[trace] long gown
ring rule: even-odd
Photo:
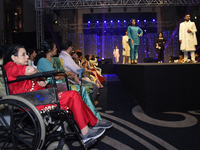
[[[56,57],[52,57],[52,59],[51,57],[52,63],[46,59],[44,58],[39,59],[38,63],[37,64],[37,69],[41,72],[56,70],[60,72],[60,71],[65,72],[65,70],[62,66],[59,60],[60,59]],[[91,110],[98,119],[101,120],[101,116],[100,115],[93,104],[85,88],[85,87],[82,86],[82,98],[83,100],[86,104]],[[75,90],[80,93],[80,87],[79,85],[75,85],[69,84],[69,90]],[[56,82],[58,83],[65,82],[65,79],[61,79],[63,80],[57,80]],[[52,79],[50,78],[48,78],[47,81],[48,83],[52,83]],[[72,89],[72,87],[75,87],[75,89]]]

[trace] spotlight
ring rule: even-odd
[[[153,22],[155,22],[155,19],[153,19]]]
[[[90,21],[88,21],[88,24],[90,24]]]
[[[59,22],[56,20],[55,23],[56,24]]]
[[[106,21],[103,22],[106,23]]]
[[[195,16],[195,19],[197,19],[197,16]]]
[[[146,32],[146,30],[143,31]]]
[[[140,22],[140,20],[137,20],[137,22]]]
[[[99,21],[96,22],[99,23]]]
[[[112,23],[113,23],[113,20],[109,21]]]
[[[118,22],[119,24],[120,20],[118,20]]]
[[[124,20],[124,22],[125,24],[126,20]]]
[[[146,20],[143,21],[146,23]]]

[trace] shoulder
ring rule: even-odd
[[[45,58],[40,58],[38,61],[38,63],[44,62],[48,62],[49,61]]]

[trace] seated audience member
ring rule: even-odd
[[[96,69],[92,67],[91,66],[89,61],[91,60],[91,55],[86,55],[85,57],[87,61],[87,69],[95,72],[98,78],[102,85],[105,81],[105,77],[103,77],[98,74]]]
[[[98,88],[103,88],[103,86],[99,80],[96,72],[88,69],[87,63],[88,64],[86,59],[82,65],[82,67],[86,69],[85,73],[84,71],[84,76],[86,76],[95,82]]]
[[[81,51],[77,51],[76,53],[78,57],[79,66],[82,66],[81,61],[83,63],[84,62],[83,59],[83,55]]]
[[[175,57],[171,56],[170,57],[169,63],[174,63],[174,58]]]
[[[183,55],[181,54],[180,53],[178,63],[183,63],[184,61]]]
[[[196,52],[195,54],[195,58],[196,62],[200,62],[200,56],[199,52]]]
[[[37,53],[35,49],[33,48],[29,48],[28,47],[27,52],[29,56],[28,62],[28,66],[32,66],[36,68],[36,66],[34,64],[34,58],[36,57]]]
[[[86,141],[92,138],[97,138],[101,136],[104,132],[106,127],[107,128],[112,127],[112,123],[104,122],[106,121],[101,121],[96,118],[92,112],[83,101],[80,95],[75,91],[65,91],[58,93],[59,97],[60,108],[66,110],[68,106],[69,108],[73,113],[73,117],[81,131],[81,137],[82,137],[84,141]],[[4,67],[7,75],[8,81],[17,80],[15,79],[19,76],[30,75],[36,73],[37,69],[31,66],[27,66],[28,62],[28,56],[26,53],[26,51],[22,45],[13,45],[11,46],[10,46],[4,58]],[[42,78],[33,80],[27,80],[9,84],[9,88],[10,94],[16,94],[34,91],[41,90],[45,89],[47,82]],[[40,105],[35,107],[40,111],[45,108],[52,105],[56,106],[56,104],[50,104],[46,105]],[[89,128],[88,124],[92,126],[92,128]]]
[[[95,68],[98,74],[101,75],[101,73],[102,69],[98,67],[96,66],[98,66],[98,62],[96,56],[91,57],[93,56],[90,54],[91,59],[89,60],[91,67]]]
[[[42,43],[42,52],[38,55],[36,57],[34,62],[39,72],[44,72],[49,71],[56,70],[59,72],[65,72],[69,75],[69,72],[66,72],[65,70],[62,66],[58,57],[51,57],[54,56],[57,52],[57,50],[55,42],[52,40],[47,40]],[[75,85],[69,82],[69,89],[78,91],[80,93],[81,91],[81,95],[83,99],[83,100],[86,104],[91,110],[98,119],[101,120],[101,116],[100,115],[93,104],[88,94],[89,93],[93,92],[91,91],[87,91],[85,87],[81,86],[81,90],[79,85]],[[58,74],[60,75],[55,76],[57,84],[58,83],[65,82],[65,76],[62,74]],[[48,78],[47,81],[48,83],[52,83],[52,78]],[[78,77],[76,76],[75,76],[76,78]],[[70,74],[71,76],[71,73]]]
[[[73,49],[72,44],[72,42],[68,40],[65,40],[61,42],[61,51],[59,57],[60,59],[61,57],[63,61],[63,65],[66,71],[70,71],[76,74],[77,76],[78,74],[77,70],[81,69],[81,67],[76,64],[72,58],[71,55]],[[93,91],[92,97],[95,102],[96,96],[97,98],[98,89],[97,85],[93,82],[88,79],[84,78],[82,78],[82,82],[83,84],[92,83]],[[80,60],[81,58],[82,60],[82,52],[78,52],[78,54],[77,54]],[[80,65],[82,63],[81,61]]]
[[[79,64],[78,57],[78,55],[73,51],[72,50],[71,56],[75,63],[78,64]]]

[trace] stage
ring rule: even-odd
[[[140,63],[136,65],[110,64],[100,65],[104,73],[115,73],[118,77],[123,85],[129,92],[142,108],[146,112],[153,112],[176,111],[180,111],[199,110],[200,108],[199,92],[200,74],[199,67],[200,69],[200,63],[189,63],[185,64],[181,63],[180,64],[176,63],[164,63],[160,64],[156,63]]]

